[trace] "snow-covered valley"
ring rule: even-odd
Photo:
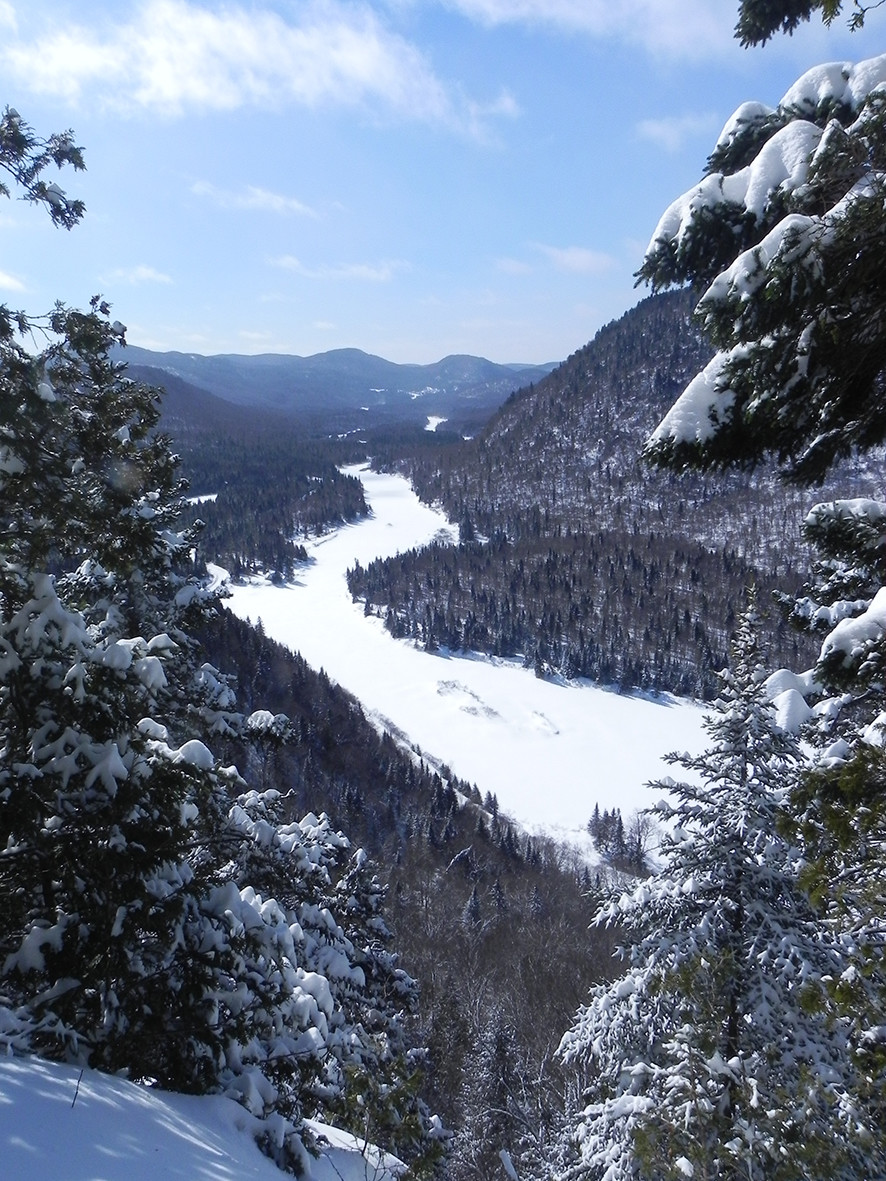
[[[424,651],[409,641],[393,640],[378,618],[365,616],[361,605],[353,603],[344,580],[347,568],[427,543],[438,534],[452,538],[455,532],[442,515],[420,502],[403,478],[350,468],[363,482],[372,517],[329,534],[308,545],[311,558],[291,585],[280,587],[263,581],[233,587],[229,604],[236,615],[261,623],[269,637],[290,647],[355,695],[375,719],[420,748],[424,756],[496,796],[502,809],[526,827],[581,842],[594,805],[628,814],[653,802],[645,783],[666,773],[661,755],[671,750],[699,750],[702,740],[700,707],[665,696],[656,700],[621,695],[584,682],[568,683],[539,679],[519,662]]]

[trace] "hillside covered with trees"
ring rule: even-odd
[[[672,662],[650,667],[654,645],[620,675],[635,685],[692,668],[707,688],[705,661],[733,635],[699,755],[675,754],[656,815],[663,828],[654,865],[638,855],[642,830],[595,808],[589,828],[604,859],[598,874],[550,840],[521,832],[488,797],[375,724],[324,675],[225,613],[202,568],[178,460],[160,426],[159,394],[113,359],[126,331],[98,296],[85,312],[58,305],[43,318],[0,307],[0,1042],[3,1052],[92,1067],[156,1088],[235,1099],[264,1153],[290,1175],[309,1175],[318,1116],[399,1153],[413,1175],[469,1181],[679,1181],[683,1178],[866,1181],[886,1176],[886,550],[886,505],[867,488],[886,444],[883,254],[886,192],[886,55],[804,73],[776,110],[746,103],[724,129],[700,183],[664,211],[641,271],[656,290],[692,282],[714,359],[688,327],[686,295],[647,300],[542,382],[514,397],[476,441],[395,460],[461,524],[462,542],[354,574],[371,609],[427,642],[529,643],[541,675],[579,659],[564,641],[571,627],[616,631],[627,653],[637,652],[643,612],[676,649]],[[0,119],[0,168],[23,196],[70,230],[85,211],[43,174],[84,161],[70,132],[42,139],[9,107]],[[834,20],[842,0],[741,0],[738,37],[753,44],[818,12]],[[762,619],[759,600],[776,587],[807,643],[804,652]],[[284,516],[268,525],[285,539],[306,491],[295,471]],[[657,478],[627,455],[641,432]],[[327,519],[353,490],[335,484]],[[662,582],[668,585],[662,626],[653,605]],[[244,450],[242,479],[256,479]]]
[[[675,396],[710,354],[691,318],[692,296],[681,292],[650,298],[606,328],[543,381],[513,395],[475,439],[398,460],[381,450],[379,460],[407,473],[424,500],[441,503],[460,528],[460,546],[438,545],[352,571],[351,592],[384,618],[393,634],[413,636],[423,643],[522,656],[530,668],[638,688],[707,696],[715,690],[717,671],[725,665],[737,607],[752,583],[765,609],[775,592],[798,590],[810,557],[798,527],[809,495],[781,484],[772,468],[715,477],[657,472],[641,459],[644,441]],[[775,660],[795,666],[811,659],[812,650],[773,609],[768,627]],[[876,467],[860,462],[839,472],[840,485],[869,494],[876,485]]]
[[[793,615],[818,641],[814,667],[806,673],[767,671],[758,649],[753,603],[740,625],[732,662],[708,726],[712,744],[700,758],[673,757],[696,778],[675,785],[662,813],[674,823],[662,846],[666,863],[650,882],[600,908],[596,922],[626,924],[621,978],[594,988],[563,1042],[564,1053],[590,1073],[590,1085],[573,1111],[568,1175],[586,1178],[880,1176],[886,1168],[883,1097],[886,1066],[884,950],[884,656],[886,637],[882,500],[851,495],[823,500],[804,516],[802,528],[818,555]],[[776,109],[746,102],[723,129],[700,183],[666,208],[649,244],[641,274],[659,288],[691,281],[700,293],[699,314],[718,352],[688,382],[647,441],[647,455],[667,471],[744,471],[774,459],[784,480],[816,486],[848,456],[882,459],[884,366],[882,286],[886,56],[857,63],[830,63],[802,74]],[[842,3],[741,3],[738,36],[753,44],[820,11],[832,21]],[[865,20],[865,5],[855,4],[853,22]]]
[[[127,365],[127,373],[150,384],[162,380],[161,425],[179,455],[192,503],[185,513],[190,522],[200,521],[200,547],[205,559],[222,563],[236,578],[261,569],[282,579],[291,577],[295,563],[306,558],[301,540],[366,514],[367,508],[359,482],[340,471],[340,465],[363,457],[360,442],[316,437],[301,421],[281,412],[232,404],[177,377],[153,368]]]
[[[503,1134],[540,1160],[558,1119],[565,1082],[550,1061],[564,1023],[579,998],[584,977],[602,970],[611,940],[586,940],[591,882],[587,870],[548,841],[523,835],[473,788],[439,772],[369,724],[357,703],[293,656],[222,612],[194,562],[195,530],[182,521],[184,482],[159,422],[158,390],[132,379],[110,355],[126,331],[98,298],[86,313],[58,306],[44,321],[0,309],[2,552],[0,556],[0,850],[0,1040],[6,1052],[93,1067],[173,1091],[227,1095],[240,1103],[261,1147],[286,1171],[303,1173],[317,1147],[309,1120],[318,1118],[385,1143],[420,1174],[442,1168],[467,1178],[478,1159],[493,1159]],[[81,162],[70,136],[42,140],[10,109],[0,121],[0,165],[66,227],[83,213],[39,179],[48,165]],[[539,1006],[537,999],[551,954],[575,965]],[[493,1129],[482,1124],[489,1088],[498,1088],[503,1120]],[[18,338],[33,326],[49,344],[35,359]],[[514,922],[538,935],[523,947],[505,936]],[[399,931],[395,952],[388,922]]]

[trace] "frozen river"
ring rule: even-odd
[[[566,684],[542,680],[516,662],[424,651],[412,642],[392,639],[377,618],[364,616],[362,604],[352,602],[344,577],[348,567],[424,544],[442,532],[454,538],[455,532],[442,515],[421,503],[403,478],[360,469],[349,469],[363,481],[372,516],[308,544],[313,563],[301,569],[294,584],[283,587],[253,584],[233,587],[229,605],[238,616],[262,623],[267,635],[296,651],[357,697],[368,714],[418,745],[427,758],[447,764],[455,774],[496,795],[503,810],[530,829],[573,838],[583,831],[594,807],[620,807],[625,816],[655,799],[643,784],[668,772],[660,756],[670,750],[701,749],[701,711],[693,704],[667,699],[658,702],[623,696],[583,682]]]

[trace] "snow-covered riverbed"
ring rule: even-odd
[[[360,699],[366,711],[407,736],[427,757],[446,763],[455,774],[496,795],[503,810],[528,827],[568,837],[583,831],[596,803],[602,808],[620,807],[624,816],[654,800],[643,784],[667,772],[660,755],[670,750],[701,749],[701,712],[695,705],[670,699],[657,702],[616,694],[586,683],[565,685],[540,679],[517,663],[478,657],[427,653],[410,641],[393,640],[378,619],[364,616],[362,605],[352,603],[345,581],[346,568],[426,543],[442,531],[455,535],[443,516],[419,502],[404,478],[352,469],[363,481],[373,517],[327,535],[308,547],[314,562],[301,570],[292,586],[250,585],[234,587],[229,604],[238,616],[262,623],[267,635],[295,650]]]

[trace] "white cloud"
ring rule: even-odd
[[[713,138],[723,121],[710,114],[641,120],[637,125],[636,130],[638,135],[671,153],[679,151],[687,141],[703,134]]]
[[[495,265],[497,270],[505,274],[516,276],[531,273],[532,268],[529,264],[519,260],[507,257],[496,259]]]
[[[480,103],[468,100],[466,104],[466,125],[471,134],[476,138],[483,140],[488,139],[488,128],[492,119],[515,118],[521,114],[521,110],[514,96],[508,90],[502,90],[497,99],[490,103]]]
[[[24,292],[26,289],[23,283],[7,272],[0,271],[0,290],[15,292]]]
[[[543,253],[558,270],[575,273],[599,275],[611,269],[616,265],[616,261],[611,255],[579,246],[560,248],[537,243],[536,248]]]
[[[195,195],[209,198],[221,208],[266,211],[283,214],[295,214],[317,218],[316,211],[296,199],[254,186],[248,186],[240,192],[222,190],[207,182],[195,182],[190,189]]]
[[[688,59],[707,58],[717,53],[735,49],[733,32],[736,16],[735,3],[709,0],[635,0],[628,4],[614,3],[610,0],[441,0],[445,5],[480,23],[491,26],[515,23],[546,26],[641,46],[655,56]]]
[[[154,283],[169,284],[173,281],[170,276],[158,271],[154,268],[146,265],[138,265],[131,268],[120,268],[116,269],[103,278],[102,282],[120,282],[135,285],[146,283]]]
[[[746,55],[733,35],[738,15],[738,0],[636,0],[621,5],[610,0],[426,0],[456,11],[475,22],[491,27],[507,24],[519,24],[585,36],[642,49],[651,57],[670,61],[701,62],[731,57],[736,64]],[[866,46],[860,33],[849,33],[846,12],[828,27],[815,12],[810,22],[803,22],[791,36],[776,35],[766,46],[767,56],[798,64],[804,70],[812,61],[870,56],[882,51],[877,36],[883,29],[872,17]]]
[[[366,3],[317,0],[288,8],[289,18],[267,8],[231,4],[208,7],[197,0],[141,0],[133,15],[90,26],[69,23],[31,41],[9,38],[0,48],[0,60],[7,77],[36,92],[71,103],[99,102],[118,112],[141,110],[173,117],[186,111],[231,110],[245,107],[280,108],[293,103],[310,107],[323,104],[377,108],[407,118],[472,131],[479,111],[440,81],[421,51],[389,29]],[[486,115],[500,113],[501,98]]]
[[[0,27],[15,30],[17,27],[17,18],[12,4],[6,0],[0,0]]]
[[[385,261],[375,265],[363,264],[346,264],[335,266],[322,265],[318,267],[308,267],[293,255],[285,255],[271,260],[273,265],[310,279],[323,280],[353,279],[377,283],[390,281],[396,273],[409,269],[409,264],[401,260]]]
[[[485,117],[493,115],[514,118],[521,114],[521,110],[514,96],[508,90],[502,90],[497,99],[491,103],[483,104],[471,103],[471,109],[475,115]]]

